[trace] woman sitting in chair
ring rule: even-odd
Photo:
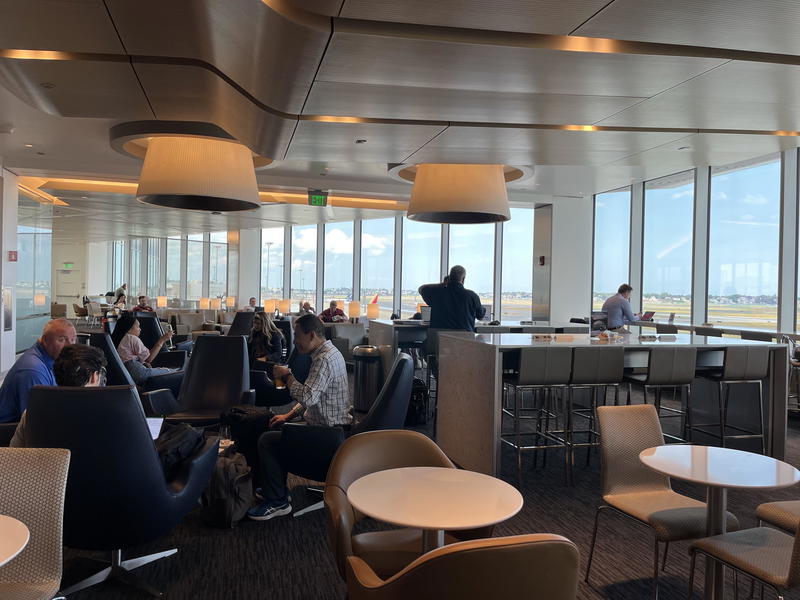
[[[283,355],[286,345],[284,337],[282,333],[273,322],[269,314],[262,312],[258,312],[254,315],[251,333],[247,341],[251,368],[257,370],[266,370],[267,365],[283,362]]]
[[[137,385],[145,385],[149,377],[175,372],[177,369],[163,368],[153,368],[150,363],[155,359],[165,342],[171,339],[173,335],[171,329],[160,337],[152,349],[148,349],[138,337],[141,331],[138,320],[128,313],[118,319],[111,338],[124,365]]]

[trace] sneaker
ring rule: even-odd
[[[285,500],[265,500],[256,506],[248,510],[247,514],[250,519],[254,520],[263,521],[271,519],[278,516],[284,516],[290,514],[292,510],[291,504]]]

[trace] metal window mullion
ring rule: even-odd
[[[494,239],[493,289],[492,308],[493,315],[491,315],[493,319],[499,319],[502,312],[502,277],[503,255],[503,223],[499,222],[495,224]]]
[[[362,237],[362,225],[363,221],[360,219],[355,219],[353,223],[353,253],[352,286],[352,300],[361,303],[361,259]],[[347,307],[341,307],[344,309]]]
[[[778,282],[778,316],[777,331],[790,333],[795,331],[797,307],[797,272],[798,212],[798,152],[796,147],[782,152],[781,171],[781,201]]]
[[[188,235],[180,235],[180,297],[186,299],[188,295]]]
[[[168,242],[166,238],[162,238],[160,242],[159,253],[159,262],[160,266],[159,275],[159,283],[158,285],[159,295],[166,295],[167,285],[167,248]]]
[[[316,287],[315,308],[321,312],[324,301],[324,280],[325,262],[324,258],[325,254],[325,223],[317,223],[317,239],[316,262]]]
[[[448,274],[449,270],[449,248],[450,226],[449,224],[442,224],[441,229],[440,256],[440,274],[439,281],[443,280],[444,276]]]
[[[203,233],[202,260],[202,270],[201,297],[209,297],[210,262],[210,240],[209,242],[210,234],[208,233]]]
[[[634,291],[631,304],[634,312],[640,312],[642,306],[643,254],[644,206],[644,182],[639,182],[631,186],[630,225],[629,256],[629,284],[633,287]]]
[[[402,262],[403,242],[403,215],[399,214],[395,216],[394,231],[394,258],[393,285],[393,312],[401,316],[402,296],[402,270],[403,266]]]
[[[692,285],[692,300],[691,321],[693,325],[702,325],[707,319],[707,309],[709,265],[708,259],[709,249],[710,185],[710,167],[704,166],[695,168],[694,205]]]

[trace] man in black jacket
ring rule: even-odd
[[[430,329],[450,329],[470,331],[475,331],[475,320],[484,318],[485,310],[478,296],[475,292],[464,287],[466,271],[461,265],[455,265],[451,269],[446,283],[427,284],[420,287],[418,292],[431,308]]]

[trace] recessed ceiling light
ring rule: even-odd
[[[33,144],[27,143],[29,144],[25,144],[24,147],[28,148],[32,148],[33,146]]]
[[[81,196],[81,199],[88,199],[88,196]]]
[[[363,139],[364,138],[360,139],[356,139],[355,142],[357,144],[363,144],[367,143],[367,139]]]

